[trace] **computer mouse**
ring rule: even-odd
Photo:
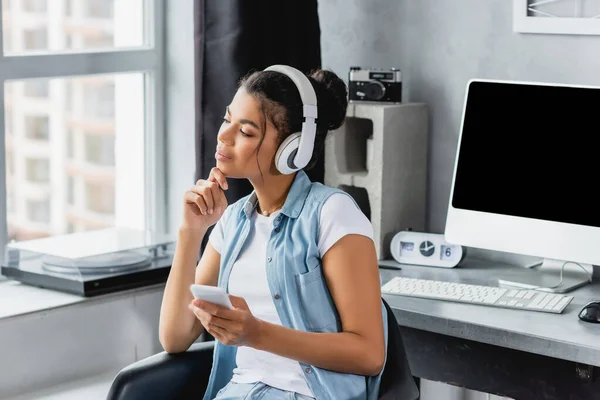
[[[587,322],[600,323],[600,301],[594,301],[585,305],[580,312],[578,316],[580,320]]]

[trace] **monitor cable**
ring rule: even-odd
[[[576,262],[571,261],[568,261],[564,262],[561,268],[560,276],[560,280],[557,285],[547,287],[543,287],[537,286],[538,287],[533,287],[530,289],[539,290],[548,290],[555,289],[561,286],[563,282],[563,275],[565,267],[568,264],[574,264],[580,267],[585,273],[589,275],[588,279],[589,283],[593,283],[592,282],[593,273],[591,273],[587,270],[580,264]]]

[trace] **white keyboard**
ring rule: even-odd
[[[458,283],[402,277],[395,277],[381,287],[383,293],[406,296],[475,304],[486,306],[498,307],[554,313],[560,314],[573,298],[569,296],[532,290],[524,290]]]

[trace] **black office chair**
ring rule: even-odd
[[[170,354],[162,352],[127,366],[117,374],[110,388],[107,400],[183,399],[201,399],[207,386],[213,359],[214,341],[193,344],[186,352],[178,354]],[[415,381],[411,373],[397,321],[387,302],[383,300],[388,316],[388,346],[386,366],[383,372],[379,393],[379,400],[415,400],[419,398],[419,392]]]

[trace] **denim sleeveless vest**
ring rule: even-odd
[[[312,183],[303,171],[298,171],[283,207],[276,219],[267,245],[266,259],[267,279],[276,309],[283,326],[298,330],[313,332],[341,332],[341,321],[323,275],[317,243],[320,211],[325,200],[334,193],[346,193],[317,183]],[[377,400],[381,379],[381,372],[375,377],[335,372],[300,362],[309,386],[318,400]],[[230,217],[224,229],[224,236],[218,285],[227,290],[230,273],[251,228],[251,216],[256,206],[257,196],[253,193],[233,203]],[[232,378],[236,362],[237,347],[224,345],[216,341],[212,369],[204,400],[211,400]],[[386,350],[388,341],[387,313],[383,303],[381,307],[384,325]]]

